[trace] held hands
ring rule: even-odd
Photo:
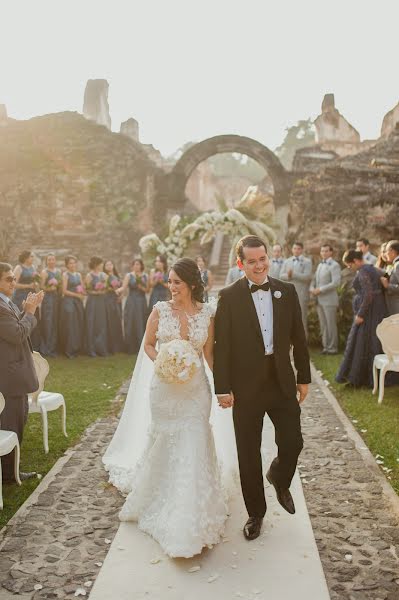
[[[308,384],[297,384],[297,394],[298,404],[302,404],[306,398],[308,394],[309,386]]]
[[[27,313],[34,314],[38,306],[40,306],[43,300],[44,296],[44,292],[43,290],[37,293],[29,293],[25,301],[22,306],[23,310]]]
[[[232,392],[228,394],[217,395],[218,402],[220,407],[224,409],[233,407],[234,403],[234,396]]]

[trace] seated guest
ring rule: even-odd
[[[358,238],[360,239],[356,241],[356,250],[362,252],[364,261],[368,264],[375,265],[377,260],[377,257],[370,252],[369,247],[370,246],[369,241],[367,238]]]
[[[0,416],[2,429],[16,432],[20,444],[22,443],[24,427],[28,416],[28,394],[38,390],[39,384],[32,358],[32,347],[29,336],[36,324],[35,312],[42,302],[44,295],[43,291],[36,293],[28,292],[23,305],[24,313],[20,312],[17,306],[11,301],[16,285],[16,279],[9,264],[0,262],[0,391],[5,399],[5,407]],[[14,451],[1,458],[3,480],[15,481],[14,470]],[[26,479],[37,475],[32,473],[20,473],[21,479]]]
[[[399,240],[392,240],[387,243],[386,254],[388,260],[392,267],[390,273],[387,273],[389,277],[383,276],[381,278],[381,282],[385,291],[385,296],[389,315],[398,314],[399,312]]]
[[[203,256],[200,255],[196,257],[196,262],[199,269],[201,275],[201,279],[204,285],[204,301],[208,303],[209,297],[209,293],[213,286],[213,275],[211,271],[206,266],[206,262]]]
[[[272,256],[270,260],[270,264],[269,273],[270,276],[279,279],[280,277],[280,273],[282,266],[284,262],[284,258],[282,256],[282,246],[277,243],[272,248]]]
[[[353,300],[354,321],[348,336],[343,359],[336,376],[336,381],[340,383],[348,383],[354,386],[373,386],[373,375],[372,371],[374,356],[382,352],[381,344],[376,334],[376,327],[387,315],[387,311],[378,270],[372,265],[365,262],[362,252],[352,249],[345,252],[342,260],[350,270],[357,272],[353,282],[355,293]]]
[[[18,258],[19,263],[14,270],[14,275],[16,278],[16,285],[13,298],[14,303],[18,306],[19,310],[23,310],[22,305],[27,296],[30,292],[38,292],[39,290],[40,277],[36,269],[33,264],[34,259],[34,255],[29,249],[21,253]],[[32,343],[33,349],[39,351],[40,349],[40,312],[38,309],[35,315],[37,326],[34,328],[30,337]]]

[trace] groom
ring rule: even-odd
[[[236,249],[238,267],[245,272],[245,276],[221,291],[215,321],[214,382],[219,403],[224,409],[233,406],[233,416],[239,463],[242,490],[249,518],[243,529],[246,539],[251,540],[259,537],[266,508],[260,449],[264,416],[266,412],[274,425],[278,453],[265,476],[275,489],[279,503],[291,514],[295,513],[295,507],[289,489],[303,445],[300,421],[300,405],[306,397],[310,380],[309,356],[298,297],[293,285],[268,277],[269,259],[265,242],[256,236],[247,235],[238,242]],[[292,344],[297,375],[296,380],[290,359],[290,348]]]

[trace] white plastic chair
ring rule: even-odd
[[[381,404],[383,400],[384,392],[385,375],[389,371],[399,372],[399,313],[386,318],[377,326],[376,331],[377,335],[381,342],[384,354],[379,354],[374,357],[373,368],[373,377],[374,385],[372,393],[375,394],[378,388],[378,375],[377,370],[380,370],[379,379],[379,390],[378,403]]]
[[[48,438],[48,420],[47,413],[62,408],[62,430],[65,437],[68,437],[66,430],[66,407],[64,398],[62,394],[54,392],[48,392],[44,391],[44,383],[49,371],[49,365],[46,359],[41,356],[39,352],[33,352],[33,359],[39,383],[39,387],[37,391],[28,396],[29,402],[29,413],[41,413],[42,418],[43,436],[43,442],[45,453],[49,453]]]
[[[15,447],[14,471],[15,479],[18,485],[21,485],[20,474],[19,476],[20,453],[20,449],[18,437],[15,432],[0,429],[0,457],[9,454]],[[4,509],[3,508],[2,485],[2,476],[1,459],[0,461],[0,510]],[[0,392],[0,414],[4,410],[5,404],[4,396]]]

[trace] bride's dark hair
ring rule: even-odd
[[[189,286],[192,290],[192,298],[199,302],[204,303],[204,286],[199,269],[195,261],[189,258],[181,258],[174,263],[171,268],[181,280]]]

